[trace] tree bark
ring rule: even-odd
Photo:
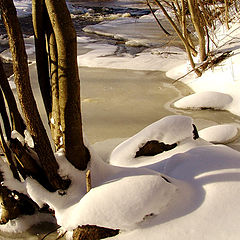
[[[20,178],[16,167],[14,163],[14,158],[6,142],[5,141],[2,130],[1,125],[0,123],[0,145],[2,149],[4,155],[12,172],[14,177],[19,180],[20,180]]]
[[[58,58],[58,72],[59,94],[60,117],[63,136],[63,142],[67,159],[77,168],[84,171],[90,158],[89,153],[83,142],[82,124],[80,104],[80,82],[78,73],[77,56],[76,34],[65,0],[45,0],[46,6],[53,29],[56,39]]]
[[[38,156],[45,173],[49,180],[54,190],[68,188],[69,182],[63,181],[58,174],[58,165],[56,161],[45,129],[41,120],[33,94],[31,88],[26,53],[20,25],[18,21],[15,7],[12,0],[0,0],[0,7],[2,16],[9,38],[9,42],[11,53],[12,53],[15,82],[18,94],[19,101],[21,106],[22,110],[28,129],[34,141],[35,145],[35,150]]]
[[[6,136],[8,141],[10,140],[11,136],[11,128],[8,116],[6,109],[6,105],[5,102],[1,89],[0,90],[0,112],[2,119],[5,131]]]
[[[18,165],[18,170],[21,174],[24,179],[29,176],[33,177],[35,179],[44,187],[48,190],[50,191],[54,191],[56,189],[53,189],[46,176],[44,173],[43,169],[38,165],[36,161],[31,155],[28,149],[21,144],[17,139],[12,139],[10,143],[10,148],[12,151],[19,164]]]
[[[195,29],[198,36],[199,47],[200,59],[203,63],[204,59],[205,61],[207,56],[206,53],[206,46],[205,39],[204,26],[202,26],[200,25],[204,23],[201,23],[200,18],[200,11],[197,2],[194,0],[188,0],[189,11],[190,11],[192,21]]]
[[[46,46],[46,38],[45,38],[47,19],[48,17],[46,12],[44,0],[32,0],[32,17],[34,33],[35,44],[36,64],[37,68],[38,80],[43,100],[48,119],[51,111],[51,104],[52,106],[51,99],[51,88],[50,84],[49,73],[48,56]]]
[[[24,135],[24,131],[26,128],[26,127],[23,120],[21,115],[18,110],[17,106],[16,101],[13,94],[8,82],[6,75],[3,68],[3,64],[1,58],[0,59],[0,86],[4,95],[5,99],[6,99],[10,114],[11,118],[12,129],[17,131],[21,134]]]
[[[58,71],[58,61],[57,48],[55,36],[52,27],[50,23],[48,25],[48,32],[47,30],[48,38],[48,50],[49,54],[50,70],[51,83],[52,93],[52,105],[51,122],[50,124],[53,141],[54,141],[56,150],[60,149],[62,146],[61,137],[62,139],[62,132],[60,129],[61,123],[60,116],[59,95]]]

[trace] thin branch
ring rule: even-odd
[[[170,35],[171,35],[162,25],[159,20],[156,16],[149,2],[149,0],[146,0],[146,4],[147,4],[152,14],[157,22],[159,26],[165,34],[169,36]]]

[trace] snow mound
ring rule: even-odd
[[[174,106],[178,108],[182,108],[186,109],[190,108],[197,109],[207,108],[216,109],[225,109],[225,107],[231,103],[233,99],[230,95],[218,92],[211,91],[207,91],[205,92],[201,92],[190,95],[179,100],[174,103]]]
[[[105,183],[100,186],[93,188],[78,202],[72,205],[66,203],[63,205],[58,203],[60,196],[57,198],[52,194],[43,189],[34,179],[27,179],[27,190],[32,199],[37,202],[40,206],[45,202],[53,209],[55,210],[55,215],[58,224],[62,226],[63,229],[68,230],[74,229],[78,226],[85,225],[94,225],[116,229],[131,229],[144,220],[146,216],[161,213],[172,199],[174,199],[174,194],[177,190],[177,187],[166,178],[156,172],[152,174],[144,174],[122,177]],[[39,194],[41,191],[41,197]]]
[[[161,175],[140,175],[138,176],[130,176],[106,183],[98,187],[94,188],[81,199],[81,201],[60,214],[56,211],[56,216],[58,223],[66,229],[70,230],[73,229],[79,225],[88,225],[86,224],[101,226],[116,229],[128,229],[133,227],[138,223],[144,220],[145,215],[159,214],[174,197],[174,193],[176,192],[176,187],[162,178]]]
[[[135,157],[136,152],[146,143],[151,140],[156,140],[163,143],[168,144],[173,144],[185,139],[193,136],[193,125],[192,127],[193,122],[192,118],[186,116],[182,116],[172,115],[173,116],[168,116],[148,126],[134,136],[123,142],[115,148],[112,152],[110,156],[110,164],[117,165],[121,166],[123,162],[127,163],[132,161]]]
[[[236,126],[229,124],[225,124],[223,125],[218,125],[209,127],[199,131],[199,136],[205,140],[212,143],[220,143],[225,144],[230,142],[236,137],[238,133],[238,129]]]

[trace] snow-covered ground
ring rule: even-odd
[[[62,230],[69,230],[68,237],[71,237],[71,230],[80,224],[95,224],[107,227],[122,229],[120,234],[111,239],[136,239],[140,240],[149,239],[154,240],[161,239],[200,240],[204,239],[213,240],[238,240],[240,234],[239,225],[240,217],[239,213],[240,209],[239,201],[240,195],[240,153],[220,143],[227,144],[238,137],[238,125],[232,124],[215,126],[199,131],[200,138],[193,140],[193,129],[194,119],[185,116],[173,115],[161,119],[120,144],[115,148],[111,140],[89,146],[92,157],[90,167],[93,187],[89,193],[85,194],[85,173],[77,171],[66,161],[61,151],[55,154],[60,165],[60,173],[64,176],[69,175],[74,182],[65,195],[61,196],[57,193],[49,193],[33,180],[28,179],[26,183],[15,185],[11,179],[11,173],[5,171],[7,181],[5,182],[10,188],[17,187],[19,191],[26,192],[40,205],[46,202],[55,210],[57,222],[62,225]],[[228,110],[235,114],[240,115],[240,95],[238,91],[240,80],[240,71],[238,66],[240,62],[240,41],[238,37],[240,33],[240,24],[237,20],[229,30],[220,27],[217,34],[219,47],[218,51],[232,50],[232,56],[215,68],[210,69],[199,78],[191,73],[181,80],[192,88],[197,93],[175,102],[175,106],[181,108],[206,108]],[[117,47],[106,43],[102,44],[88,38],[79,38],[78,41],[85,50],[79,53],[79,65],[91,68],[101,67],[123,69],[167,71],[167,75],[173,79],[180,77],[190,70],[186,55],[180,48],[172,47],[153,47],[136,54],[118,54]],[[176,144],[175,148],[153,156],[147,156],[135,157],[137,151],[150,140],[154,140],[168,144]],[[10,230],[26,230],[20,225],[16,225],[16,221],[11,221],[6,227]],[[99,24],[93,28],[101,29],[101,33],[106,32],[107,24]],[[112,22],[112,28],[121,21],[127,21],[117,19]],[[130,41],[129,36],[120,35]],[[141,40],[136,43],[141,44]],[[96,150],[101,148],[101,152]]]

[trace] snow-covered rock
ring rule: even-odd
[[[233,99],[230,95],[218,92],[210,91],[205,91],[207,92],[202,92],[193,94],[185,97],[179,100],[174,103],[174,106],[178,108],[189,109],[201,109],[205,108],[216,109],[225,109],[225,107],[231,103]]]
[[[135,157],[136,153],[143,145],[149,141],[154,140],[168,144],[172,144],[177,143],[185,139],[193,136],[193,122],[192,118],[186,116],[182,116],[172,115],[173,116],[168,116],[148,126],[138,133],[130,138],[123,142],[115,148],[112,152],[109,160],[111,164],[120,166],[125,164],[126,165],[131,164],[131,162]]]
[[[224,125],[219,125],[213,126],[203,129],[199,131],[199,136],[205,140],[209,142],[219,144],[217,143],[225,144],[230,142],[236,137],[238,133],[238,129],[235,125],[227,124],[222,124]]]

